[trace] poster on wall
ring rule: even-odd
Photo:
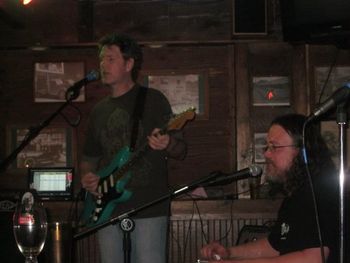
[[[322,136],[326,143],[331,155],[331,157],[336,166],[339,168],[340,158],[339,154],[340,150],[339,135],[339,127],[335,120],[333,121],[321,121],[320,125],[321,133]],[[349,153],[350,151],[350,130],[346,128],[346,135],[345,133],[347,145],[345,147],[345,151]],[[345,157],[345,168],[347,169],[347,173],[350,172],[350,167],[346,167],[350,165],[350,154],[348,154],[346,159]]]
[[[315,98],[316,104],[323,102],[330,97],[333,93],[335,91],[343,86],[345,82],[350,82],[350,67],[340,66],[342,67],[333,67],[332,69],[329,67],[315,67],[315,83],[316,87]]]
[[[168,99],[174,113],[179,113],[193,107],[196,109],[196,113],[201,117],[208,118],[208,103],[206,102],[208,98],[207,89],[206,79],[204,74],[191,73],[175,72],[156,72],[148,75],[147,78],[147,86],[160,90]]]
[[[60,127],[49,127],[43,129],[23,150],[19,152],[12,168],[43,167],[63,167],[72,166],[73,161],[72,154],[72,132],[70,128]],[[20,127],[13,126],[8,128],[8,151],[9,153],[18,147],[28,134],[28,129]]]
[[[84,62],[41,62],[34,64],[34,102],[40,103],[55,102],[64,102],[66,99],[66,90],[84,77]],[[73,101],[77,102],[81,102],[85,101],[85,92],[83,87],[80,91],[79,96]]]

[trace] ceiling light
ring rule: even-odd
[[[25,5],[27,5],[31,3],[33,1],[31,0],[22,0],[22,4]]]

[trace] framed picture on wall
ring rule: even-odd
[[[159,72],[149,73],[145,78],[146,86],[160,90],[168,99],[174,113],[182,112],[192,107],[196,107],[196,112],[200,118],[208,118],[208,90],[207,77],[205,73],[191,72],[186,72],[163,71]]]
[[[290,82],[288,76],[257,76],[252,78],[253,94],[253,106],[290,106]]]
[[[321,130],[321,134],[326,143],[328,148],[330,151],[331,157],[333,161],[339,169],[339,153],[340,149],[339,136],[339,129],[338,125],[335,120],[331,121],[321,121],[320,126]],[[349,152],[350,150],[350,133],[349,129],[346,129],[346,139],[347,145],[344,146],[345,150],[345,151]],[[346,159],[345,160],[345,168],[349,169],[350,167],[346,167],[346,164],[350,164],[350,155],[348,154]]]
[[[37,137],[36,137],[18,154],[16,159],[11,167],[17,169],[21,169],[31,167],[65,167],[73,165],[72,136],[72,132],[71,128],[63,127],[47,127],[42,130]],[[29,129],[22,126],[16,126],[15,125],[7,127],[7,150],[8,154],[12,153],[21,143],[28,134]]]
[[[265,163],[265,161],[266,161],[264,156],[265,148],[267,144],[266,139],[267,133],[255,133],[254,136],[254,159],[255,163]]]
[[[314,72],[315,70],[315,86],[316,84],[315,100],[316,104],[323,102],[331,96],[333,92],[342,87],[344,83],[350,81],[350,66],[341,66],[335,67],[330,71],[331,67],[324,67],[315,67]]]
[[[66,95],[65,97],[66,90],[70,87],[76,82],[80,80],[84,77],[84,62],[38,62],[34,64],[34,101],[39,103],[56,102],[62,102],[66,100]],[[85,92],[84,88],[81,88],[78,98],[73,101],[80,102],[85,101]]]

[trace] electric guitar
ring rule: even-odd
[[[129,147],[125,147],[116,154],[109,165],[100,170],[96,173],[100,178],[97,190],[100,196],[96,197],[90,193],[87,193],[82,214],[82,220],[86,226],[93,226],[104,222],[108,220],[117,204],[129,200],[133,193],[129,190],[125,188],[132,176],[130,169],[150,148],[147,141],[136,151],[131,152]],[[165,127],[161,129],[160,133],[164,134],[172,130],[179,130],[189,121],[195,117],[195,108],[189,108],[188,110],[173,116]]]

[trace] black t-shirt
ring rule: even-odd
[[[272,230],[268,238],[269,242],[274,249],[280,252],[281,255],[288,253],[310,248],[320,247],[320,245],[311,190],[308,182],[302,187],[296,191],[289,197],[285,198],[280,207],[277,221]],[[323,245],[330,249],[330,255],[326,263],[339,263],[339,192],[338,181],[336,176],[330,177],[323,176],[315,179],[313,183],[316,197]]]
[[[83,161],[99,162],[99,171],[110,164],[117,154],[123,151],[130,146],[132,129],[134,123],[132,119],[136,99],[140,86],[136,86],[125,94],[117,98],[107,97],[98,103],[93,109],[90,116],[86,140],[83,151]],[[145,204],[165,195],[168,191],[168,187],[166,151],[158,151],[151,150],[140,153],[141,158],[137,158],[138,161],[130,167],[131,177],[127,182],[125,189],[133,193],[131,198],[126,201],[117,204],[113,214],[116,216]],[[141,149],[146,149],[147,141],[146,137],[151,133],[154,128],[161,128],[166,125],[172,113],[170,105],[165,96],[157,90],[148,88],[145,99],[143,112],[141,121],[139,122],[137,140],[135,150],[136,154]],[[169,201],[165,201],[138,212],[137,217],[147,217],[163,215],[167,215],[169,207]],[[133,158],[133,152],[129,158]]]

